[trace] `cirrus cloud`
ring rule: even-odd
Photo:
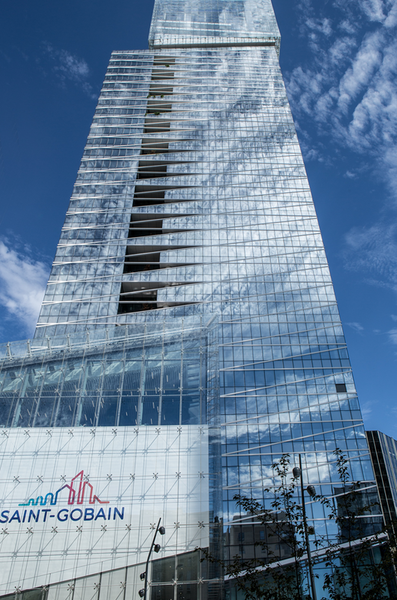
[[[393,223],[378,223],[370,227],[353,228],[345,235],[345,266],[349,269],[360,271],[366,273],[366,282],[390,289],[397,293],[397,224]]]
[[[97,98],[89,81],[91,74],[90,68],[84,59],[80,58],[66,50],[54,48],[51,44],[45,42],[44,46],[46,55],[50,58],[52,65],[52,69],[61,85],[63,86],[70,82],[81,88],[83,92],[93,99]]]
[[[311,146],[316,148],[312,133],[305,131],[306,123],[313,124],[316,132],[318,149],[324,146],[324,141],[332,142],[334,147],[345,148],[362,155],[376,165],[378,175],[385,180],[393,194],[397,197],[397,154],[395,150],[397,140],[397,0],[359,0],[354,3],[345,3],[335,0],[331,3],[334,19],[325,18],[325,7],[313,0],[300,0],[297,5],[300,12],[300,33],[309,40],[310,56],[305,64],[294,69],[285,77],[293,111],[299,123],[301,134],[311,139]]]

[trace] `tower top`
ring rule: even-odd
[[[155,0],[154,8],[149,37],[149,48],[170,47],[202,47],[268,45],[279,46],[280,36],[271,0]]]

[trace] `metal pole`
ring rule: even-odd
[[[309,571],[310,579],[312,594],[312,600],[317,600],[317,596],[316,592],[315,581],[313,570],[311,552],[307,524],[307,520],[305,502],[304,493],[303,476],[302,467],[301,454],[299,454],[299,466],[301,474],[300,477],[300,481],[302,500],[302,505],[303,519],[305,538],[307,552]]]
[[[145,575],[144,596],[144,600],[146,600],[147,596],[147,591],[148,575],[148,571],[150,558],[154,545],[157,534],[160,527],[161,518],[160,517],[157,526],[147,558],[145,570]]]

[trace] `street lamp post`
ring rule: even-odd
[[[316,591],[311,552],[309,539],[309,535],[307,523],[307,519],[305,503],[303,478],[302,473],[302,465],[301,454],[299,454],[299,468],[294,467],[293,472],[293,476],[300,479],[300,483],[302,502],[302,510],[304,530],[305,539],[307,554],[309,571],[311,588],[312,594],[312,600],[317,600],[317,596]],[[311,497],[315,496],[315,489],[313,485],[308,485],[306,490]]]
[[[153,550],[157,553],[159,552],[161,548],[159,544],[155,544],[157,533],[164,535],[165,533],[165,528],[162,526],[160,526],[161,518],[159,519],[155,533],[152,542],[148,555],[146,563],[145,572],[140,574],[140,579],[145,582],[143,589],[139,590],[139,596],[144,600],[146,600],[147,596],[148,573],[149,565],[151,554]]]

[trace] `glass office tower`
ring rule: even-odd
[[[155,0],[148,51],[115,51],[111,56],[48,283],[34,339],[1,348],[2,504],[0,515],[1,595],[33,589],[31,593],[64,599],[138,597],[139,578],[159,517],[167,530],[149,576],[153,599],[207,598],[219,593],[220,576],[200,562],[196,547],[209,548],[211,553],[236,555],[244,540],[234,533],[239,513],[233,498],[239,492],[269,502],[263,486],[275,484],[271,465],[287,452],[295,465],[302,454],[304,480],[331,498],[338,481],[333,451],[339,447],[349,458],[352,477],[375,490],[370,458],[333,287],[305,170],[279,66],[279,33],[270,0]],[[336,536],[321,505],[308,503],[308,515],[316,536]]]

